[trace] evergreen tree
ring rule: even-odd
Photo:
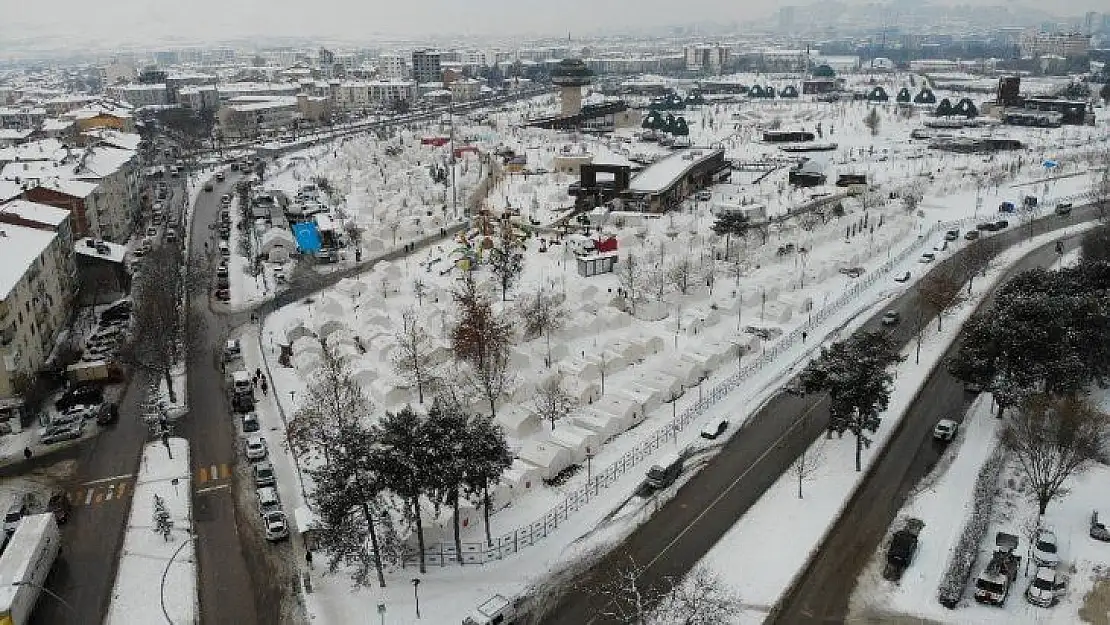
[[[153,517],[154,531],[162,535],[165,541],[169,542],[174,523],[163,498],[155,494],[153,499],[154,505]]]
[[[458,403],[443,401],[437,397],[429,410],[426,422],[427,438],[431,445],[429,452],[434,473],[431,498],[438,503],[450,506],[452,510],[453,534],[459,564],[463,565],[461,538],[459,519],[461,490],[465,480],[467,468],[471,462],[468,446],[468,433],[470,417]]]
[[[418,542],[420,573],[426,574],[425,546],[420,498],[429,493],[436,483],[434,445],[430,439],[426,418],[417,414],[411,407],[407,406],[395,413],[388,412],[372,430],[371,438],[377,441],[378,445],[371,457],[371,464],[377,468],[385,485],[405,501],[405,513],[415,528]]]
[[[732,236],[745,236],[747,232],[752,226],[750,222],[750,218],[746,215],[738,212],[727,211],[719,214],[712,227],[713,232],[719,236],[726,236],[726,258],[730,256],[730,242]]]
[[[504,472],[512,464],[513,456],[508,447],[503,430],[489,415],[476,415],[471,419],[467,433],[467,442],[466,447],[469,459],[464,475],[465,492],[470,496],[479,497],[482,504],[487,545],[493,546],[490,523],[490,511],[492,504],[490,492],[493,485],[497,484]]]
[[[876,431],[880,423],[879,413],[888,406],[892,377],[888,367],[902,360],[894,342],[883,333],[865,332],[823,348],[820,357],[809,365],[802,375],[802,381],[806,392],[828,391],[830,398],[830,417],[827,429],[830,436],[834,433],[840,435],[849,430],[856,438],[855,462],[857,471],[861,471],[861,452],[871,442],[867,435]]]

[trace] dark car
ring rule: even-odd
[[[980,231],[992,231],[994,227],[994,224],[989,222],[984,222],[976,225],[976,229]]]
[[[944,240],[949,241],[954,241],[958,239],[959,235],[959,230],[948,230],[945,234]]]
[[[96,420],[97,424],[102,426],[117,423],[119,416],[118,404],[107,402],[100,406],[97,413]]]
[[[895,277],[894,279],[896,282],[903,283],[907,282],[911,276],[911,272],[907,271],[902,274]]]
[[[62,491],[57,491],[49,498],[47,506],[48,511],[54,515],[58,524],[62,524],[66,523],[70,514],[72,506],[67,494]]]
[[[101,387],[89,384],[79,384],[66,390],[62,395],[55,403],[55,408],[60,411],[63,411],[74,406],[82,404],[89,405],[94,405],[103,402],[103,392]]]
[[[980,236],[980,232],[977,230],[969,230],[964,236],[965,239],[970,241],[973,240],[977,240]]]
[[[229,289],[225,288],[218,288],[215,292],[215,296],[217,300],[225,302],[230,301],[231,298]]]
[[[996,230],[1004,229],[1009,225],[1007,220],[997,220],[994,224]]]

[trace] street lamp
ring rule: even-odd
[[[418,590],[419,585],[421,581],[419,578],[412,578],[412,582],[414,589],[415,607],[416,615],[417,619],[420,619],[420,608]]]
[[[60,596],[45,586],[24,580],[20,580],[11,582],[10,586],[27,586],[35,588],[47,594],[56,600],[75,616],[79,615],[74,607]]]

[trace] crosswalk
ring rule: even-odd
[[[135,479],[133,475],[127,474],[88,481],[68,491],[71,504],[75,506],[94,506],[125,500],[131,496]],[[194,477],[196,488],[198,492],[231,486],[232,465],[225,463],[205,466],[196,468]]]

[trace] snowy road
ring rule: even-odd
[[[794,590],[783,602],[784,609],[767,622],[787,624],[844,622],[852,589],[860,572],[871,556],[911,490],[936,464],[944,448],[932,442],[931,429],[938,419],[965,414],[974,396],[964,393],[963,385],[941,368],[937,368],[922,387],[915,402],[860,489],[856,493],[827,538],[822,549],[794,586]],[[1059,257],[1052,243],[1028,255],[1010,269],[1000,283],[1019,272],[1039,266],[1048,267]],[[944,356],[945,361],[954,355],[960,344],[957,339]],[[1065,241],[1066,248],[1078,246],[1078,236]],[[993,297],[983,303],[988,306]]]
[[[614,577],[614,572],[627,568],[630,558],[645,569],[640,581],[646,586],[659,587],[687,572],[748,509],[823,429],[827,414],[824,397],[800,399],[780,394],[761,409],[707,466],[687,482],[673,499],[622,543],[574,581],[577,588],[589,588]],[[610,622],[599,616],[605,600],[588,593],[571,590],[570,594],[557,598],[544,622],[553,625]],[[1038,223],[1039,228],[1060,228],[1093,216],[1093,209],[1076,209],[1076,218],[1065,221],[1049,216]],[[1026,229],[1013,229],[994,237],[995,250],[1018,241],[1029,233]],[[912,318],[913,294],[906,294],[886,308],[901,311],[903,319]],[[895,339],[904,345],[910,340],[910,324],[903,324],[895,334]],[[872,330],[880,327],[877,313],[865,327]],[[860,566],[872,550],[862,550]],[[888,518],[879,529],[879,538],[888,523]],[[842,597],[846,604],[849,593],[845,590]],[[783,618],[784,623],[800,622]],[[800,610],[795,616],[805,617]]]

